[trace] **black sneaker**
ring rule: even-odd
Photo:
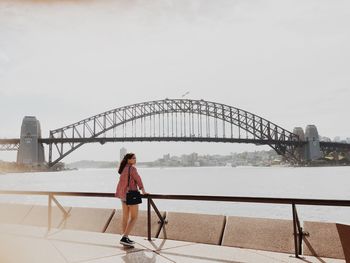
[[[131,240],[127,237],[126,238],[130,244],[135,244],[135,242]]]
[[[120,241],[120,244],[127,246],[133,246],[133,243],[126,237],[122,237]]]

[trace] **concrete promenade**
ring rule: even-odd
[[[335,263],[346,262],[344,260],[304,256],[300,259],[295,258],[292,254],[271,252],[258,250],[246,249],[189,242],[171,240],[167,239],[154,239],[150,242],[144,237],[132,237],[136,243],[134,248],[128,250],[118,243],[121,237],[117,234],[101,233],[63,229],[52,229],[49,233],[46,227],[41,227],[12,224],[0,224],[0,263],[87,263],[146,262],[220,262],[224,263],[229,262],[255,262],[262,263],[285,262],[296,262]]]

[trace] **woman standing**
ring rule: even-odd
[[[123,236],[120,241],[121,244],[128,246],[133,246],[134,241],[130,240],[128,236],[132,230],[136,222],[138,214],[138,204],[134,205],[126,205],[126,193],[130,190],[137,190],[138,187],[142,192],[142,194],[147,194],[144,189],[141,177],[139,175],[135,166],[136,160],[136,156],[132,153],[127,153],[124,157],[120,164],[118,172],[120,175],[119,180],[116,191],[116,197],[120,198],[122,203],[123,218],[122,221],[122,230]],[[129,174],[130,176],[130,183],[129,180]]]

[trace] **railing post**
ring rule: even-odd
[[[68,218],[67,217],[69,214],[64,208],[57,200],[52,194],[51,200],[54,201],[54,202],[57,206],[62,212],[64,214],[64,218]]]
[[[303,237],[305,233],[303,231],[302,226],[301,228],[300,223],[296,207],[295,205],[294,208],[296,220],[297,225],[299,242],[298,243],[298,255],[301,255],[302,253],[302,245]]]
[[[298,239],[297,228],[297,218],[295,209],[295,205],[296,204],[292,203],[293,220],[293,227],[294,237],[295,253],[295,257],[298,258],[299,258],[299,253],[298,244],[297,237]]]
[[[299,235],[299,245],[298,243],[299,247],[298,251],[299,253],[297,254],[301,255],[302,253],[302,244],[304,232],[303,232],[302,228],[300,228]]]
[[[148,231],[148,240],[151,241],[151,201],[149,195],[147,198],[147,215]]]
[[[150,199],[150,203],[154,210],[160,221],[157,222],[161,224],[159,231],[157,235],[159,234],[163,227],[166,223],[166,222],[160,213],[158,209],[153,200],[154,199]]]
[[[51,212],[52,210],[52,194],[49,194],[48,199],[48,231],[52,230],[51,229],[52,217],[51,218],[52,214]]]

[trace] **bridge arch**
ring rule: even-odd
[[[273,148],[277,153],[293,159],[295,146],[299,139],[297,135],[277,125],[270,121],[250,112],[234,107],[225,104],[202,100],[184,99],[165,99],[138,103],[117,108],[99,114],[61,128],[50,131],[50,138],[43,143],[49,143],[49,165],[52,166],[85,143],[93,142],[124,141],[181,141],[236,142],[260,144],[266,144]],[[111,137],[106,136],[107,132],[114,131],[119,127],[124,131],[119,135],[113,133]],[[59,155],[54,159],[53,154],[54,148]]]

